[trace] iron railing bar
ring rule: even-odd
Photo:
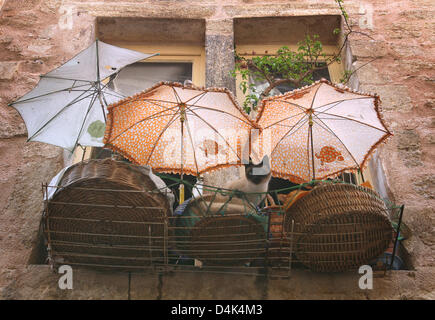
[[[134,206],[114,205],[95,204],[77,203],[70,202],[50,201],[51,204],[74,205],[79,206],[102,207],[107,208],[112,208],[131,209],[138,209],[157,210],[165,210],[164,208],[160,207],[154,207]]]

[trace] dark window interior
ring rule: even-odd
[[[130,96],[149,88],[161,81],[177,82],[184,83],[185,80],[192,80],[192,63],[188,62],[179,63],[155,62],[137,62],[139,63],[134,63],[122,69],[109,85],[111,89],[126,96]]]

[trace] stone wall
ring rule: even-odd
[[[378,93],[381,97],[384,117],[389,126],[393,130],[394,136],[388,143],[379,150],[380,163],[385,173],[390,196],[395,203],[405,204],[404,222],[412,229],[413,237],[405,243],[410,254],[415,267],[434,265],[434,186],[433,178],[434,166],[433,158],[435,149],[432,137],[434,126],[434,66],[435,58],[434,5],[429,1],[414,2],[402,1],[389,2],[383,1],[366,1],[362,7],[368,12],[373,12],[372,21],[365,22],[364,15],[353,15],[352,23],[357,26],[361,24],[364,28],[355,29],[368,34],[370,38],[361,34],[354,35],[351,39],[351,49],[355,59],[354,68],[362,67],[357,72],[361,90]]]
[[[395,135],[388,143],[379,149],[376,160],[385,175],[386,190],[394,202],[406,204],[404,219],[412,232],[412,237],[405,242],[416,271],[393,272],[385,278],[375,278],[374,290],[366,293],[356,288],[357,275],[347,274],[325,275],[296,271],[290,280],[281,281],[246,277],[190,275],[176,275],[160,276],[135,275],[130,287],[126,274],[99,273],[87,270],[76,272],[76,287],[71,293],[57,289],[57,275],[50,272],[48,266],[27,266],[36,238],[42,206],[41,183],[48,181],[63,165],[63,152],[59,148],[39,143],[26,143],[26,129],[18,113],[6,105],[35,87],[40,75],[60,65],[90,44],[95,36],[96,17],[108,17],[202,19],[206,21],[205,41],[207,85],[234,88],[234,81],[227,76],[234,63],[232,58],[234,38],[233,18],[282,16],[339,15],[334,1],[298,0],[158,1],[109,1],[1,0],[0,6],[0,250],[0,299],[17,298],[42,298],[46,299],[79,298],[168,298],[371,298],[435,298],[434,231],[434,122],[435,9],[432,0],[411,1],[361,0],[345,0],[355,30],[368,34],[355,33],[351,36],[348,63],[358,70],[352,84],[362,90],[377,93],[382,97],[385,120]]]

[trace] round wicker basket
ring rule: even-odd
[[[156,189],[156,185],[149,176],[150,170],[146,168],[108,159],[84,161],[68,168],[59,182],[59,187],[52,198],[48,201],[44,221],[44,227],[52,258],[58,262],[99,267],[126,267],[138,268],[156,263],[161,263],[164,255],[164,228],[166,217],[170,215],[170,206],[167,197]]]
[[[177,232],[176,230],[177,245],[181,252],[192,258],[198,259],[207,265],[243,265],[256,259],[265,251],[266,241],[266,232],[267,222],[266,217],[261,216],[256,213],[248,214],[243,206],[235,205],[229,205],[226,209],[224,214],[218,213],[216,209],[221,207],[223,204],[217,202],[213,203],[213,195],[206,195],[202,197],[194,199],[188,204],[182,215],[176,218]]]
[[[363,187],[347,184],[323,184],[315,187],[312,191],[289,208],[285,216],[284,227],[287,237],[291,238],[291,231],[293,226],[294,249],[297,259],[312,270],[322,272],[338,272],[360,267],[383,253],[387,248],[392,239],[392,228],[385,204],[375,192]]]

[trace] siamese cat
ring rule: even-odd
[[[245,176],[237,180],[231,182],[224,186],[225,189],[237,190],[246,193],[246,198],[253,206],[258,206],[261,202],[266,196],[268,189],[269,182],[271,178],[271,171],[269,158],[266,154],[263,158],[261,162],[255,165],[250,158],[249,164],[245,164],[245,171],[244,169]],[[251,193],[263,193],[261,194],[249,194]]]

